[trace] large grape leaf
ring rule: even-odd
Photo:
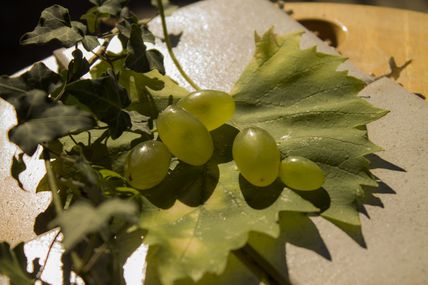
[[[247,241],[249,232],[258,232],[275,237],[280,233],[277,222],[279,211],[311,212],[317,210],[308,200],[320,208],[324,217],[347,224],[360,225],[355,201],[363,192],[361,185],[376,185],[368,170],[368,160],[363,156],[381,149],[368,140],[364,125],[385,115],[386,111],[374,107],[356,95],[364,88],[365,83],[347,75],[346,71],[337,71],[338,66],[346,60],[342,57],[318,53],[315,48],[299,49],[301,33],[279,37],[269,30],[264,36],[256,36],[256,54],[243,73],[232,91],[237,103],[237,109],[233,122],[234,127],[258,126],[268,130],[278,142],[282,155],[301,155],[318,163],[326,173],[326,182],[323,189],[317,191],[302,193],[287,188],[277,181],[267,189],[258,189],[242,179],[229,155],[233,133],[224,128],[213,132],[216,147],[215,156],[205,169],[196,174],[185,173],[178,176],[188,183],[175,182],[161,187],[173,192],[178,191],[177,200],[160,205],[144,199],[141,220],[141,226],[148,231],[144,241],[150,246],[149,261],[157,267],[157,275],[163,284],[170,284],[189,278],[195,281],[199,280],[207,273],[219,274],[223,271],[230,251],[242,247]],[[189,203],[189,199],[182,199],[179,193],[188,193],[191,197],[199,194],[200,202],[195,204]],[[163,197],[173,195],[164,191]],[[329,200],[327,204],[322,201],[326,196]],[[227,155],[217,157],[219,153]]]
[[[238,105],[235,123],[240,126],[255,125],[268,130],[279,143],[282,155],[300,155],[317,162],[326,173],[326,182],[324,186],[330,197],[330,207],[321,214],[328,219],[359,226],[359,216],[356,207],[356,200],[363,192],[361,185],[377,186],[368,171],[368,162],[363,156],[382,149],[368,141],[365,125],[385,115],[387,111],[376,108],[364,100],[356,96],[366,85],[363,81],[347,75],[347,71],[336,71],[339,65],[344,62],[346,58],[316,52],[316,47],[300,50],[300,32],[282,37],[275,35],[271,30],[261,37],[256,37],[257,50],[255,56],[234,87],[233,93]]]
[[[144,198],[140,226],[148,231],[144,240],[155,253],[148,262],[157,265],[158,274],[163,284],[172,284],[176,281],[188,277],[195,281],[199,280],[207,272],[218,274],[223,273],[230,251],[241,247],[246,243],[249,232],[254,231],[262,232],[274,237],[279,236],[279,229],[276,222],[280,211],[291,211],[314,212],[319,210],[290,189],[283,189],[282,184],[278,182],[265,189],[257,189],[242,180],[233,162],[218,165],[210,164],[204,169],[192,170],[186,169],[178,176],[182,179],[174,179],[168,190],[183,193],[171,208],[161,209]],[[269,205],[261,205],[253,201],[260,192]],[[207,201],[199,205],[192,205],[198,196]]]

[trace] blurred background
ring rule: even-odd
[[[0,55],[0,75],[5,74],[10,75],[27,66],[52,54],[52,51],[61,47],[56,44],[51,44],[43,46],[19,46],[19,40],[20,36],[27,32],[32,31],[37,24],[41,11],[48,6],[55,4],[61,5],[69,9],[72,20],[75,20],[93,5],[86,0],[22,0],[12,1],[2,1],[0,12],[0,32],[1,36]],[[301,1],[295,0],[289,2],[333,2],[383,6],[390,7],[413,10],[421,12],[428,12],[428,0],[344,0],[334,1],[330,0],[318,1]],[[131,9],[139,16],[147,16],[157,12],[150,5],[150,0],[129,0]],[[185,6],[198,0],[170,0],[174,5]]]

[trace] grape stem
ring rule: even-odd
[[[160,15],[161,20],[164,39],[165,43],[167,47],[167,50],[176,67],[182,76],[195,90],[199,90],[201,89],[187,74],[182,67],[175,55],[172,49],[172,45],[168,33],[166,21],[164,9],[163,5],[162,0],[157,0],[157,4]]]
[[[291,282],[285,277],[277,271],[274,267],[249,244],[245,244],[242,248],[232,251],[233,254],[254,274],[259,280],[261,284],[272,285],[291,285]]]

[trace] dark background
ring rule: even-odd
[[[11,74],[35,62],[51,55],[52,51],[61,47],[57,44],[50,44],[42,46],[19,46],[19,40],[20,36],[27,32],[32,31],[37,24],[41,11],[48,6],[55,4],[61,5],[69,9],[72,20],[77,20],[87,10],[93,5],[88,0],[8,0],[2,2],[0,7],[0,34],[1,38],[0,51],[0,74]],[[422,12],[428,12],[428,0],[362,0],[354,1],[350,0],[334,1],[301,1],[295,0],[291,2],[326,2],[353,3],[385,6],[416,10]],[[146,16],[156,12],[149,4],[150,0],[129,0],[130,7],[138,15],[142,15]],[[182,6],[198,0],[172,0],[171,3]]]

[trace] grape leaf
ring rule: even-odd
[[[188,183],[169,182],[169,191],[177,191],[176,200],[163,205],[156,204],[156,199],[145,201],[141,216],[141,226],[148,231],[144,241],[149,245],[150,261],[154,264],[162,284],[172,284],[176,281],[189,278],[196,282],[207,273],[221,274],[230,251],[242,247],[247,241],[249,232],[258,232],[275,237],[279,234],[278,213],[284,211],[309,212],[318,211],[313,205],[320,205],[325,217],[345,223],[360,225],[355,201],[362,191],[361,185],[376,185],[368,170],[368,160],[363,156],[381,149],[368,140],[364,125],[385,115],[386,111],[378,109],[355,95],[366,85],[362,81],[348,76],[345,71],[335,71],[345,58],[319,53],[314,48],[300,50],[301,33],[277,37],[270,29],[263,37],[256,36],[256,53],[236,84],[232,92],[237,103],[237,110],[232,123],[235,127],[258,126],[269,131],[278,142],[283,156],[300,155],[317,162],[327,174],[325,188],[309,193],[296,192],[277,182],[263,190],[251,185],[240,176],[230,156],[230,147],[235,133],[225,128],[212,132],[216,146],[216,154],[203,171],[179,176]],[[328,207],[323,204],[325,196],[330,199]],[[216,157],[219,152],[223,157]],[[162,190],[162,183],[157,190]]]
[[[0,274],[4,275],[10,278],[11,285],[30,285],[34,284],[34,280],[33,276],[26,271],[27,264],[27,260],[24,251],[24,243],[19,244],[12,249],[7,242],[2,242],[0,245]]]
[[[319,210],[290,189],[283,190],[282,184],[278,182],[263,189],[253,187],[241,179],[233,161],[219,165],[213,164],[207,165],[205,169],[185,169],[173,178],[164,186],[169,192],[162,193],[161,189],[156,189],[152,192],[159,194],[165,203],[165,197],[169,196],[171,191],[176,191],[178,199],[173,206],[162,210],[155,203],[143,199],[143,203],[140,226],[148,231],[145,237],[145,241],[156,254],[152,256],[159,276],[163,284],[172,284],[177,280],[188,277],[197,282],[206,272],[220,274],[224,270],[230,251],[241,247],[246,243],[249,232],[254,231],[263,232],[275,237],[279,234],[279,229],[277,224],[278,212],[287,210],[294,211],[315,212]],[[264,201],[269,200],[271,205],[250,206],[247,200],[251,200],[256,203],[256,197],[261,191],[264,196]]]
[[[318,163],[326,173],[326,182],[324,186],[331,199],[330,207],[322,215],[330,219],[359,226],[359,217],[356,207],[356,199],[362,192],[361,185],[377,186],[369,173],[367,160],[362,156],[382,150],[368,140],[366,131],[363,127],[368,123],[384,116],[387,112],[371,105],[366,101],[356,96],[365,86],[364,82],[347,75],[346,71],[336,71],[339,65],[344,62],[345,58],[316,52],[315,47],[303,50],[299,48],[301,33],[279,37],[270,30],[265,35],[256,37],[257,53],[236,84],[233,91],[238,107],[235,123],[241,126],[255,125],[268,130],[280,144],[281,152],[285,155],[297,155],[306,157]]]
[[[85,202],[81,202],[74,204],[71,208],[60,215],[53,221],[52,220],[51,225],[61,227],[64,238],[62,243],[65,249],[67,250],[71,248],[77,243],[83,239],[87,234],[95,232],[99,230],[114,216],[122,216],[131,219],[133,218],[137,210],[136,206],[131,202],[114,199],[110,199],[96,208]]]
[[[59,5],[53,5],[42,11],[38,24],[32,32],[29,32],[23,35],[20,40],[21,44],[25,45],[30,44],[42,44],[47,43],[53,40],[59,40],[64,46],[68,47],[72,46],[82,39],[86,32],[86,26],[79,22],[71,21],[69,13],[67,9]]]

